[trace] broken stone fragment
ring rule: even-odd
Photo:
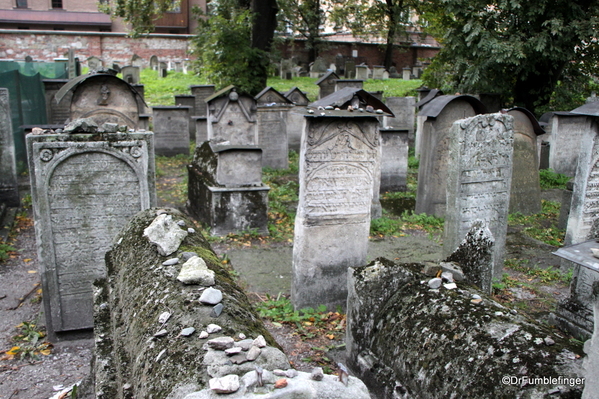
[[[318,367],[317,367],[312,370],[310,378],[313,380],[318,381],[322,381],[323,377],[324,379],[324,374],[322,368]]]
[[[233,374],[218,378],[213,378],[209,380],[209,386],[211,390],[217,393],[224,394],[233,393],[239,390],[240,384],[238,375]]]
[[[155,245],[159,254],[163,256],[168,256],[175,252],[188,234],[187,232],[183,230],[172,220],[172,216],[167,214],[159,214],[153,221],[144,231],[143,236],[148,238],[151,244]]]
[[[180,334],[182,336],[187,337],[191,335],[195,332],[195,328],[191,327],[187,327],[182,330]]]
[[[452,283],[454,282],[453,273],[446,271],[445,271],[441,273],[441,277],[445,282]]]
[[[445,284],[444,283],[444,287],[449,290],[456,289],[457,287],[458,286],[454,283],[453,282]]]
[[[428,286],[432,289],[439,289],[442,283],[442,279],[440,278],[434,278],[428,281]]]
[[[215,324],[209,324],[206,329],[206,331],[210,334],[216,333],[222,330],[223,329],[219,326]]]
[[[207,341],[208,346],[213,349],[217,350],[221,350],[223,351],[227,349],[231,348],[234,346],[234,342],[233,338],[229,337],[218,337]]]
[[[261,350],[260,348],[256,346],[252,346],[248,351],[246,355],[247,360],[252,361],[256,360],[260,355],[261,354]]]
[[[179,262],[179,258],[172,258],[165,261],[161,264],[164,266],[169,266],[177,264]]]
[[[215,305],[211,311],[210,316],[213,318],[218,318],[222,313],[224,307],[222,303],[217,303],[219,304]]]
[[[202,331],[199,336],[200,339],[204,339],[208,337],[209,335],[207,331]]]
[[[238,354],[242,352],[242,348],[234,346],[233,347],[226,349],[225,352],[228,356],[232,356]]]
[[[265,338],[261,335],[260,335],[253,341],[253,345],[258,347],[261,348],[266,347],[266,342]]]
[[[204,286],[210,286],[215,284],[215,275],[214,271],[210,270],[203,259],[197,256],[193,256],[183,264],[180,272],[176,280],[188,285],[193,284],[198,284]],[[222,300],[222,293],[221,298]]]
[[[223,296],[221,291],[217,289],[210,287],[203,291],[203,292],[199,300],[202,304],[210,305],[214,305],[219,304],[222,300]],[[214,276],[214,271],[213,274]]]
[[[63,130],[66,133],[94,133],[98,130],[98,126],[96,122],[91,118],[80,118],[74,120],[67,124]]]
[[[275,390],[276,389],[280,389],[286,387],[288,384],[287,380],[284,378],[277,380],[274,385]]]
[[[161,324],[165,324],[171,316],[171,313],[167,311],[165,311],[159,315],[158,322]]]
[[[235,342],[235,346],[242,348],[242,350],[247,351],[251,348],[253,344],[253,340],[249,339],[245,339],[237,342]]]

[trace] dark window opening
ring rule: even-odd
[[[62,9],[63,7],[62,0],[52,0],[52,8],[55,9]]]
[[[16,8],[28,8],[27,0],[16,0]]]

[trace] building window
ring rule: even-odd
[[[52,0],[51,4],[53,9],[62,9],[63,7],[62,0]]]
[[[27,0],[16,0],[16,8],[28,8]]]

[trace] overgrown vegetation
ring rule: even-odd
[[[12,338],[16,345],[6,352],[4,357],[8,360],[15,358],[22,359],[27,359],[34,360],[38,359],[39,355],[49,355],[51,352],[52,344],[48,342],[44,342],[43,339],[46,335],[43,327],[38,326],[35,322],[32,321],[28,322],[23,322],[15,327],[19,329],[19,333]]]
[[[561,204],[552,201],[542,200],[542,209],[541,213],[527,216],[519,213],[510,214],[508,217],[508,225],[515,226],[524,226],[523,233],[533,238],[541,241],[550,245],[560,246],[564,243],[565,231],[557,227],[557,222],[559,215]]]
[[[554,172],[552,169],[542,169],[539,171],[540,183],[541,189],[555,189],[553,188],[561,189],[565,189],[567,182],[572,179],[565,175]]]
[[[10,255],[10,253],[16,251],[16,249],[12,246],[2,241],[0,241],[0,262],[2,262],[8,259]]]
[[[157,180],[156,185],[159,201],[165,205],[177,208],[177,205],[183,206],[187,202],[188,177],[186,165],[191,162],[191,155],[180,154],[172,157],[160,156],[155,156]]]

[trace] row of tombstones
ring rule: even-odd
[[[318,79],[331,72],[346,79],[357,79],[361,80],[374,79],[380,79],[385,80],[391,78],[396,79],[401,78],[405,80],[420,78],[423,71],[423,65],[417,65],[413,67],[403,67],[401,76],[395,66],[390,67],[388,71],[384,66],[374,66],[370,68],[364,63],[357,65],[355,60],[346,60],[342,57],[336,59],[336,62],[332,63],[327,66],[325,60],[319,57],[314,62],[309,65],[309,73],[302,67],[295,64],[293,59],[287,59],[281,60],[280,64],[276,64],[277,74],[281,79],[291,79],[297,77],[307,76]]]

